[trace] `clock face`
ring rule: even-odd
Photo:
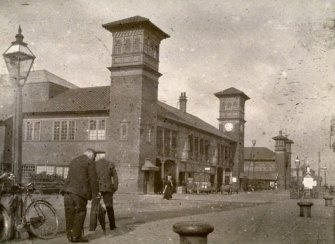
[[[230,123],[225,123],[224,127],[226,131],[231,131],[235,128],[234,127],[233,123],[228,122]]]

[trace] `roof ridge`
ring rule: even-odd
[[[218,135],[227,139],[234,141],[234,139],[229,137],[229,136],[223,134],[219,129],[202,119],[196,116],[189,113],[180,111],[179,109],[172,106],[168,104],[158,101],[160,104],[174,110],[175,111],[171,111],[172,113],[175,112],[176,116],[181,116],[179,117],[186,116],[187,116],[192,119],[195,119],[203,123],[211,129],[209,130],[210,129],[199,128],[202,126],[200,125],[196,126],[195,124],[192,124],[188,121],[184,119],[186,118],[180,118],[185,121],[185,123],[189,124],[194,127],[208,132],[209,133]],[[214,132],[214,131],[209,131],[211,130],[215,130],[215,133]],[[196,124],[196,121],[195,122]]]

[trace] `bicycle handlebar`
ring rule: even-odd
[[[34,186],[32,182],[30,182],[26,185],[22,185],[21,183],[16,182],[16,178],[14,174],[12,173],[10,173],[8,177],[8,179],[9,179],[13,181],[14,181],[14,186],[13,184],[12,188],[14,187],[15,189],[15,186],[18,190],[26,192],[30,191],[34,191],[35,190]]]

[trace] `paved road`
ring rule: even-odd
[[[254,193],[248,194],[244,193],[230,196],[214,195],[174,195],[174,201],[161,200],[161,196],[153,195],[138,196],[122,195],[116,195],[115,203],[117,207],[117,221],[118,229],[108,233],[105,237],[100,230],[92,234],[85,231],[92,243],[104,243],[108,242],[115,243],[179,243],[179,236],[172,231],[173,224],[184,220],[197,220],[209,222],[214,225],[215,229],[209,236],[208,243],[286,243],[333,243],[333,221],[332,208],[324,207],[324,200],[313,200],[312,218],[299,218],[299,209],[297,205],[297,200],[289,200],[287,192]],[[66,237],[62,236],[47,242],[52,243],[67,242]],[[45,241],[37,240],[23,240],[22,243],[45,243]]]

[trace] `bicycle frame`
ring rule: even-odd
[[[27,184],[29,185],[24,186],[19,184],[15,184],[12,188],[12,196],[10,200],[9,212],[4,206],[2,214],[6,219],[5,226],[9,227],[8,228],[8,234],[5,239],[1,239],[2,237],[0,236],[0,240],[6,240],[11,239],[16,236],[15,232],[27,231],[30,237],[38,237],[42,239],[49,239],[53,237],[57,234],[58,226],[58,220],[55,208],[49,202],[42,199],[34,199],[32,192],[34,189],[31,183]],[[53,225],[51,232],[44,233],[45,230],[50,230],[49,224],[51,223]],[[51,221],[49,222],[45,225],[46,221]],[[0,210],[2,205],[0,202]],[[40,229],[41,225],[43,227]],[[3,233],[7,233],[7,231]]]

